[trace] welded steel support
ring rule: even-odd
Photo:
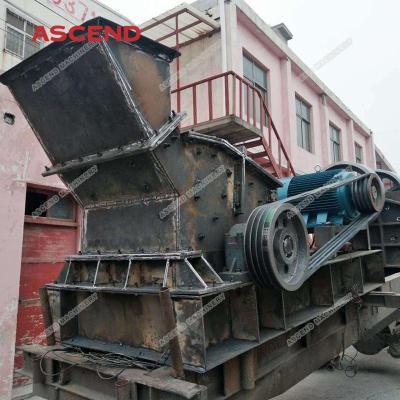
[[[251,350],[242,355],[241,360],[242,386],[244,390],[251,390],[255,388],[256,376],[256,368],[255,351]]]
[[[174,370],[177,378],[181,378],[184,379],[185,373],[184,375],[182,356],[178,338],[176,331],[176,322],[175,318],[174,313],[173,303],[171,298],[169,289],[164,287],[160,291],[159,295],[161,306],[161,310],[164,322],[165,331],[167,335],[172,335],[168,342],[172,364]]]
[[[400,293],[374,291],[365,296],[364,301],[365,304],[372,305],[377,307],[396,308],[396,309],[400,308]]]
[[[51,346],[55,344],[55,338],[54,329],[52,329],[53,322],[51,312],[48,293],[46,286],[39,289],[40,302],[42,309],[43,318],[45,327],[47,345]]]

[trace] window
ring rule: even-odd
[[[331,124],[329,127],[330,133],[330,140],[331,146],[332,160],[333,162],[337,162],[341,160],[341,143],[340,130]]]
[[[299,146],[308,151],[312,153],[311,132],[311,107],[302,100],[296,97],[296,108],[297,130],[297,141]]]
[[[6,18],[6,38],[5,49],[21,58],[27,58],[39,50],[43,46],[43,42],[33,42],[32,39],[36,26],[13,12],[7,9]]]
[[[57,192],[44,189],[38,189],[28,186],[26,195],[25,212],[25,216],[45,217],[50,218],[70,220],[75,220],[75,203],[71,195],[69,194],[64,197],[59,196]]]
[[[362,146],[357,143],[355,143],[355,159],[356,163],[362,164],[363,162],[363,150]]]
[[[267,105],[268,98],[267,71],[260,66],[252,59],[246,55],[243,55],[243,74],[245,79],[249,84],[257,89],[261,94],[263,100]],[[248,90],[245,84],[243,90],[244,91],[243,95],[244,101],[245,113],[248,110],[250,117],[254,117],[253,104],[253,94],[252,90]],[[260,121],[260,106],[261,106],[259,98],[256,93],[255,98],[255,115],[256,121]],[[267,116],[268,115],[264,114],[264,124],[267,125]],[[249,106],[247,109],[247,93],[248,95]]]
[[[4,122],[10,125],[13,125],[15,122],[15,116],[14,114],[5,112],[3,116],[3,118]]]

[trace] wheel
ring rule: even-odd
[[[373,173],[367,177],[361,179],[357,181],[352,184],[352,198],[357,208],[360,212],[367,213],[371,213],[378,212],[382,211],[384,205],[385,199],[385,189],[382,181],[377,174]]]
[[[400,178],[398,175],[391,171],[383,170],[380,169],[376,170],[377,175],[379,176],[381,180],[387,180],[391,183],[391,187],[386,190],[391,191],[399,191],[400,189]]]
[[[371,174],[370,176],[364,179],[357,181],[352,184],[352,197],[357,209],[361,212],[375,212],[380,211],[383,209],[385,198],[385,189],[381,177],[377,171],[376,175],[373,170],[364,165],[352,162],[341,161],[330,165],[323,170],[325,171],[339,169],[346,169],[344,170],[355,172],[361,175],[364,174]]]
[[[387,336],[390,335],[390,331],[388,328],[384,328],[382,331],[372,336],[367,339],[362,340],[352,345],[356,348],[356,350],[363,354],[368,355],[376,355],[381,351],[388,346],[387,340]]]
[[[352,171],[361,174],[371,173],[374,172],[373,170],[368,167],[364,165],[352,162],[339,161],[339,162],[334,163],[324,168],[323,171],[326,171],[338,169],[345,169],[349,171],[350,172]]]
[[[276,202],[258,207],[252,212],[246,224],[244,246],[250,274],[257,285],[261,287],[273,287],[290,291],[298,289],[305,280],[305,270],[308,264],[309,250],[306,227],[302,216],[296,207],[288,203]]]

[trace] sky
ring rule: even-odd
[[[289,45],[302,60],[306,62],[327,85],[374,133],[375,141],[398,172],[400,172],[400,125],[397,118],[400,114],[399,92],[400,88],[400,2],[396,0],[337,0],[333,1],[313,0],[245,0],[267,24],[274,25],[284,21],[294,36]],[[110,0],[101,1],[138,24],[182,3],[178,0],[148,0],[144,1]],[[331,60],[322,66],[318,62],[350,38],[351,44]]]

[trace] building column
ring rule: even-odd
[[[368,166],[374,169],[376,169],[376,156],[375,151],[374,136],[372,131],[370,131],[370,135],[367,139],[366,144],[366,161]]]
[[[235,61],[237,58],[234,53],[238,48],[237,43],[237,38],[236,34],[237,30],[237,24],[236,5],[229,0],[219,0],[220,21],[221,25],[221,40],[222,62],[222,72],[224,72],[232,70],[236,70],[235,65]]]
[[[347,160],[353,162],[355,161],[355,150],[354,129],[354,123],[352,119],[348,119],[346,123],[346,134],[347,148],[348,146],[347,153]]]
[[[290,157],[292,158],[292,153],[291,151],[297,140],[296,135],[295,101],[294,91],[292,85],[292,81],[291,60],[286,57],[280,60],[281,78],[281,82],[282,120],[282,130],[281,134],[284,145]]]
[[[320,94],[320,138],[321,142],[319,152],[320,150],[320,158],[322,161],[321,167],[324,167],[332,162],[332,157],[329,144],[329,131],[328,126],[329,126],[327,106],[327,97],[325,93]],[[318,149],[315,148],[316,153]]]
[[[226,72],[227,70],[227,55],[226,51],[227,47],[226,42],[226,23],[225,0],[218,0],[219,15],[220,19],[221,33],[221,59],[222,71],[220,72]]]

